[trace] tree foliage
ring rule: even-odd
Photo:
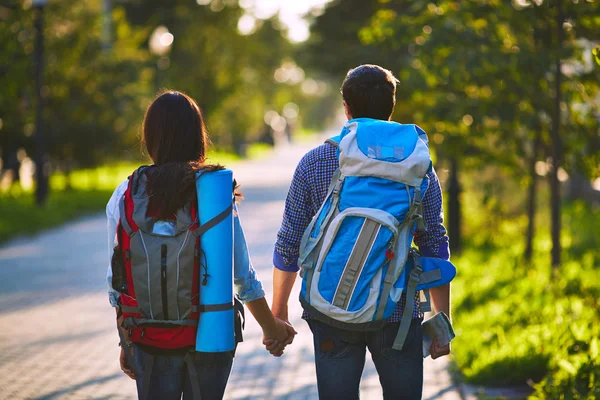
[[[585,176],[587,183],[600,177],[600,69],[597,60],[600,26],[598,1],[566,0],[476,0],[470,1],[436,0],[392,1],[386,0],[334,1],[313,23],[313,36],[307,45],[305,59],[308,64],[320,67],[340,81],[347,70],[363,63],[377,63],[391,70],[400,79],[394,120],[419,124],[428,132],[432,147],[451,170],[450,177],[456,177],[456,171],[475,179],[479,197],[479,224],[468,241],[503,251],[501,246],[503,219],[521,220],[525,204],[530,203],[530,220],[535,215],[536,185],[527,192],[519,189],[535,180],[538,172],[562,178]],[[465,214],[473,219],[472,192],[459,197],[469,209]],[[459,189],[446,191],[450,196],[449,205],[457,204]],[[552,197],[554,212],[560,204],[553,191]],[[520,243],[516,237],[514,229],[510,234],[511,242]],[[556,89],[557,77],[561,77],[559,97]],[[557,154],[551,151],[554,142],[559,146]],[[552,170],[554,154],[559,169]],[[515,357],[514,362],[527,362],[523,358]],[[490,362],[480,358],[481,366]],[[559,13],[559,1],[562,6],[562,17]],[[533,225],[529,234],[533,242]],[[509,259],[503,253],[498,259]],[[556,70],[560,61],[560,75]]]
[[[206,117],[211,137],[216,146],[225,150],[242,152],[246,144],[270,135],[271,128],[265,122],[265,113],[270,110],[281,116],[286,105],[294,110],[298,107],[305,113],[324,108],[331,109],[324,94],[304,93],[301,85],[306,76],[294,63],[295,46],[284,37],[284,29],[276,16],[268,20],[257,20],[255,30],[244,36],[238,30],[238,20],[247,12],[234,1],[215,0],[207,6],[188,1],[154,0],[144,1],[114,0],[110,15],[110,37],[106,36],[107,16],[103,0],[62,0],[49,2],[44,11],[45,64],[43,81],[44,121],[43,131],[47,152],[55,166],[66,160],[80,166],[90,166],[116,159],[135,158],[138,153],[139,130],[145,108],[161,88],[181,90],[197,99]],[[29,154],[33,154],[34,112],[36,107],[33,83],[34,11],[26,0],[14,0],[7,6],[0,6],[0,83],[3,89],[0,95],[0,157],[6,159],[20,148],[25,148]],[[162,54],[153,53],[149,46],[153,32],[159,27],[166,28],[173,36],[172,46]],[[283,65],[295,67],[296,79],[277,82],[273,73]],[[292,114],[288,121],[291,127],[299,127],[303,120]]]

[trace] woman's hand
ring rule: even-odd
[[[294,337],[297,333],[290,323],[275,317],[275,326],[273,332],[264,332],[263,343],[268,351],[275,357],[280,357],[283,353],[285,347],[293,342]]]
[[[277,357],[281,356],[286,345],[293,341],[293,336],[297,333],[290,324],[280,319],[273,316],[264,297],[247,302],[246,306],[255,318],[263,330],[263,342],[272,355]]]
[[[119,359],[120,363],[121,370],[132,379],[135,381],[136,377],[128,363],[126,352],[125,348],[122,345]]]

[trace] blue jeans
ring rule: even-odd
[[[186,364],[183,355],[155,355],[151,376],[147,376],[145,372],[147,353],[138,347],[134,345],[134,357],[138,372],[136,383],[139,397],[142,392],[145,379],[151,379],[148,400],[180,400],[183,393],[183,399],[193,399],[192,385]],[[226,353],[194,353],[194,361],[199,381],[201,395],[203,399],[222,399],[233,364],[233,355],[230,351]]]
[[[366,332],[355,332],[332,327],[320,321],[309,320],[309,325],[313,333],[318,390],[320,399],[358,399],[360,382],[365,362],[366,348],[368,348],[378,373],[383,392],[384,399],[421,400],[423,381],[423,364],[421,319],[413,319],[402,351],[393,350],[392,346],[399,327],[399,323],[390,323],[380,331]]]

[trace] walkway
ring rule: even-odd
[[[30,239],[13,241],[0,248],[0,376],[0,399],[135,399],[135,384],[119,370],[117,339],[113,312],[108,303],[104,281],[107,266],[105,219],[100,215],[75,222]],[[262,349],[260,328],[250,316],[246,325],[245,342],[240,345],[225,399],[316,399],[317,395],[310,330],[301,319],[296,287],[290,303],[290,315],[299,334],[284,356],[276,360]],[[241,205],[240,212],[255,267],[267,291],[271,292],[271,262],[272,248],[280,222],[286,193],[295,165],[312,144],[303,144],[278,150],[274,156],[266,160],[239,163],[233,168],[246,199]],[[425,384],[424,399],[454,400],[460,398],[448,375],[446,360],[427,360],[425,364]],[[362,399],[381,399],[381,391],[373,364],[368,360],[362,380]]]

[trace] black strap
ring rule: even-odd
[[[235,325],[235,329],[236,349],[238,343],[243,342],[243,330],[245,327],[245,312],[243,304],[236,298],[234,300]]]
[[[195,230],[196,236],[201,236],[209,230],[211,229],[221,222],[232,212],[233,208],[233,201],[226,209],[203,225],[199,226],[199,228]]]
[[[232,309],[235,305],[232,303],[224,303],[222,304],[217,304],[199,305],[198,307],[198,311],[201,312],[209,312],[224,311]]]
[[[337,148],[339,147],[339,143],[335,141],[330,138],[325,141],[325,143],[327,143],[331,145],[332,145]]]
[[[146,360],[143,375],[143,384],[141,393],[140,400],[147,400],[149,395],[150,389],[150,385],[152,378],[152,372],[154,361],[154,355],[146,353]]]
[[[196,400],[201,400],[200,384],[198,375],[194,361],[193,352],[189,352],[184,356],[184,361],[187,366],[189,376],[192,389],[193,399]]]

